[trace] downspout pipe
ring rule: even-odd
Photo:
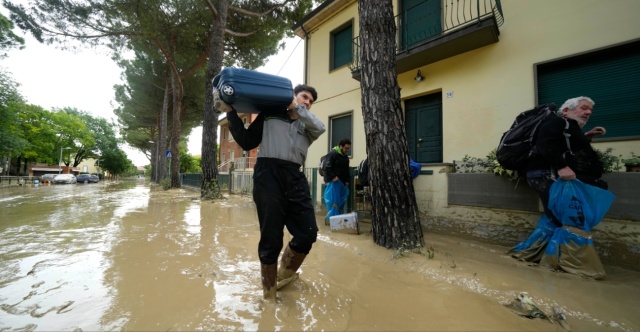
[[[308,51],[309,45],[308,41],[310,37],[308,33],[305,29],[303,24],[302,23],[300,27],[304,33],[305,37],[305,42],[304,63],[304,74],[303,72],[304,80],[304,84],[308,84]]]

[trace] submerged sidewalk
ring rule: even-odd
[[[350,293],[358,293],[364,302],[358,310],[351,309],[348,330],[564,330],[563,326],[541,319],[529,319],[520,317],[503,305],[512,301],[522,292],[527,292],[541,310],[550,315],[556,310],[564,313],[567,322],[572,331],[640,331],[640,318],[637,312],[637,300],[640,296],[640,273],[606,265],[607,278],[597,281],[520,262],[504,254],[508,248],[445,235],[425,233],[425,255],[413,254],[398,255],[395,251],[374,245],[370,232],[370,224],[361,224],[361,235],[331,232],[320,215],[317,220],[320,229],[319,240],[303,268],[302,279],[309,278],[309,269],[321,276],[331,276],[332,281]],[[390,315],[404,315],[405,317],[388,321]]]

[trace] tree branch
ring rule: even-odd
[[[258,31],[255,31],[244,33],[233,31],[225,28],[225,33],[232,36],[237,37],[247,37],[252,35],[256,33]]]
[[[280,4],[279,4],[266,11],[262,13],[257,13],[240,8],[239,7],[229,6],[229,10],[234,11],[241,14],[252,17],[263,17],[272,12],[276,9],[285,5],[290,2],[295,1],[293,0],[287,0]]]
[[[218,19],[219,17],[219,15],[216,9],[213,4],[212,4],[210,0],[204,0],[207,6],[212,13],[214,17],[214,19]]]

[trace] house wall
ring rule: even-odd
[[[405,100],[440,91],[443,97],[443,164],[423,164],[423,170],[433,170],[433,175],[420,175],[414,182],[419,209],[425,216],[425,223],[430,230],[465,234],[494,241],[512,241],[534,227],[540,213],[458,206],[450,206],[447,201],[447,173],[453,171],[452,163],[466,156],[483,157],[496,147],[502,134],[511,124],[516,115],[536,104],[535,64],[595,50],[640,38],[640,21],[636,18],[640,10],[640,0],[619,0],[614,2],[595,0],[539,0],[535,1],[501,0],[505,22],[500,28],[499,42],[428,65],[397,74],[402,98]],[[360,100],[361,96],[360,83],[351,77],[351,70],[346,66],[329,72],[330,32],[349,21],[353,22],[355,36],[359,35],[357,3],[353,3],[309,31],[307,62],[307,83],[317,88],[320,97],[311,110],[327,124],[331,115],[353,110],[352,167],[366,157],[364,131]],[[603,239],[620,239],[621,232],[627,234],[621,240],[636,249],[640,246],[640,239],[635,234],[640,234],[640,224],[622,220],[605,220],[596,230]],[[616,155],[640,151],[640,140],[627,140],[594,143],[594,147],[601,150],[612,147]],[[310,147],[308,160],[318,160],[327,149],[329,136],[325,133]],[[425,78],[421,83],[413,80],[419,68]],[[322,198],[319,187],[316,197]],[[597,99],[594,111],[599,111]]]

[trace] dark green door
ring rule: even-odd
[[[401,49],[406,49],[428,40],[435,36],[440,35],[442,31],[441,16],[441,0],[402,0],[401,4],[402,12],[400,21],[402,34]]]
[[[442,100],[441,93],[437,93],[405,101],[405,108],[406,120],[405,122],[409,154],[412,159],[419,163],[441,163],[443,159],[442,130]]]

